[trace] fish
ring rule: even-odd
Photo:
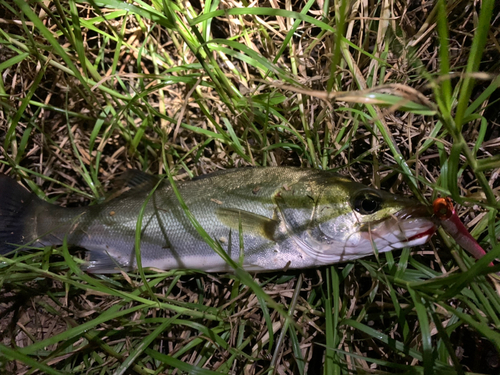
[[[330,171],[290,167],[255,167],[227,169],[176,183],[177,188],[190,213],[227,254],[246,271],[261,272],[318,267],[352,260],[405,247],[419,246],[427,242],[437,228],[428,207],[411,199],[369,187]],[[64,244],[88,250],[85,270],[90,273],[111,273],[137,269],[135,245],[136,236],[140,236],[141,267],[164,270],[179,269],[195,269],[208,272],[225,272],[234,270],[207,242],[195,227],[167,179],[130,169],[122,179],[122,188],[102,203],[83,207],[61,207],[44,201],[6,175],[0,175],[0,254]],[[138,226],[140,214],[143,219]]]

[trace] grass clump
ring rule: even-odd
[[[439,195],[450,196],[459,204],[459,214],[489,255],[475,264],[443,231],[427,246],[313,270],[251,276],[244,272],[226,275],[211,275],[190,271],[142,272],[91,277],[80,270],[81,260],[64,246],[0,258],[0,367],[5,373],[227,374],[468,373],[498,374],[500,366],[500,287],[487,263],[500,255],[498,209],[499,79],[499,6],[492,1],[447,3],[442,1],[415,4],[395,1],[373,3],[194,1],[12,1],[1,1],[0,60],[0,171],[24,180],[40,197],[69,206],[99,202],[113,186],[113,176],[129,167],[181,180],[229,167],[289,165],[337,170],[358,181],[430,202]]]

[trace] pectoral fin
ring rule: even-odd
[[[83,270],[89,273],[117,273],[121,270],[130,271],[132,268],[121,264],[109,254],[103,251],[99,250],[90,250],[89,255],[88,264],[82,267]]]
[[[219,220],[225,225],[232,229],[239,230],[241,224],[241,226],[243,233],[250,233],[255,234],[275,242],[275,233],[278,226],[278,222],[267,217],[250,212],[231,208],[221,208],[216,209],[216,214]]]

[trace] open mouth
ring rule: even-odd
[[[432,214],[428,207],[423,205],[416,205],[416,206],[399,211],[395,216],[399,230],[401,235],[407,234],[400,244],[407,244],[424,243],[435,233],[437,226],[435,220],[433,220]]]
[[[404,241],[402,242],[411,242],[419,239],[426,238],[430,237],[431,236],[435,233],[436,229],[436,227],[435,226],[431,226],[425,231],[414,235],[408,238]]]
[[[374,242],[378,249],[387,249],[384,251],[405,247],[419,246],[427,242],[435,232],[437,227],[426,206],[418,205],[415,207],[411,207],[400,211],[377,225],[369,224],[366,232],[362,231],[362,236],[368,240]]]

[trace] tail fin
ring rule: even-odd
[[[5,254],[11,251],[15,250],[24,245],[30,245],[37,239],[36,228],[36,217],[37,207],[46,203],[20,185],[14,180],[4,175],[0,175],[0,254]]]

